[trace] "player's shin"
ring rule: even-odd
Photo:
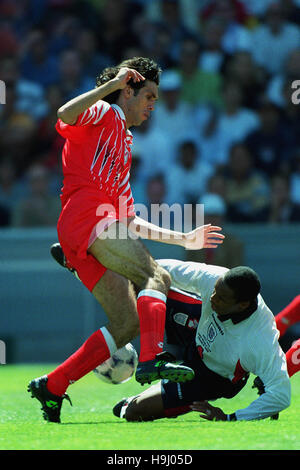
[[[140,355],[139,360],[142,362],[153,360],[163,349],[163,342],[165,326],[166,308],[166,296],[162,293],[158,291],[150,289],[145,289],[139,293],[137,301],[137,307],[140,324]]]

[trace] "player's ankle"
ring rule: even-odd
[[[63,374],[54,371],[47,375],[48,379],[46,386],[48,391],[53,394],[60,397],[64,395],[69,385],[69,381]]]

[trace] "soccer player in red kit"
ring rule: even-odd
[[[281,338],[285,334],[287,329],[296,323],[300,321],[300,295],[297,295],[282,311],[277,314],[275,318],[276,322],[277,329],[279,330]],[[294,342],[290,348],[286,353],[288,372],[290,377],[296,373],[300,371],[300,338]]]
[[[131,158],[132,135],[128,128],[140,125],[144,120],[148,119],[158,97],[160,70],[155,62],[147,58],[134,58],[122,62],[118,66],[105,69],[97,79],[96,88],[73,99],[59,109],[56,129],[66,139],[62,157],[64,180],[61,198],[62,208],[58,223],[58,238],[69,265],[76,271],[80,279],[102,306],[110,322],[92,334],[79,349],[55,370],[44,376],[31,381],[28,388],[34,398],[40,400],[46,421],[60,422],[60,410],[67,387],[110,357],[113,353],[140,333],[140,360],[135,379],[142,384],[162,378],[182,382],[193,379],[195,372],[191,369],[171,362],[168,356],[162,350],[165,321],[166,299],[170,284],[170,276],[151,256],[138,237],[182,246],[195,249],[217,247],[224,237],[220,232],[221,228],[209,225],[201,226],[188,233],[182,233],[160,228],[136,216],[129,181]],[[139,292],[136,300],[134,285]]]

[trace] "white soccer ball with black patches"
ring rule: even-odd
[[[138,363],[138,356],[137,352],[131,343],[128,343],[122,348],[117,351],[107,360],[97,367],[93,371],[98,378],[102,381],[109,384],[119,384],[124,383],[131,379],[137,367]]]

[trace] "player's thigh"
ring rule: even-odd
[[[99,262],[109,269],[124,276],[132,281],[141,288],[144,288],[149,280],[152,279],[154,284],[157,283],[163,290],[163,286],[169,284],[170,282],[168,273],[158,265],[142,242],[140,240],[131,238],[127,227],[121,223],[117,222],[113,224],[103,233],[101,238],[97,238],[88,250]],[[158,288],[157,285],[147,285],[148,288]]]
[[[112,335],[118,347],[123,346],[139,334],[139,322],[136,304],[136,294],[132,283],[124,277],[108,269],[94,287],[92,293],[103,308],[109,320],[107,327]]]
[[[164,417],[164,407],[161,392],[161,387],[160,382],[150,387],[133,399],[128,406],[126,412],[125,417],[127,421],[138,421],[142,420],[145,421],[157,419]]]

